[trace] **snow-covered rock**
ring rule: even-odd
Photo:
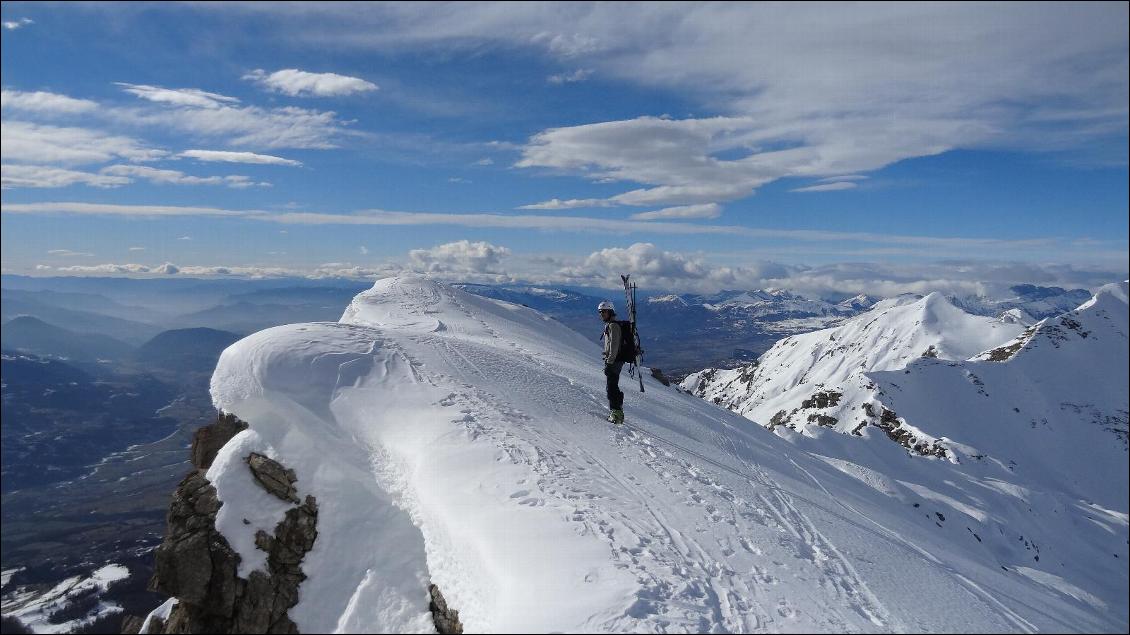
[[[640,395],[624,380],[629,427],[607,425],[598,346],[532,309],[469,294],[419,277],[381,279],[347,308],[340,322],[280,326],[247,337],[224,351],[211,383],[215,404],[251,425],[222,448],[207,474],[222,504],[215,525],[241,556],[241,568],[263,567],[253,536],[276,525],[286,507],[255,484],[244,460],[253,451],[294,469],[298,497],[315,496],[319,504],[318,540],[305,558],[298,603],[288,614],[302,632],[428,632],[429,583],[436,583],[469,632],[1027,631],[1126,630],[1126,571],[1102,579],[1063,574],[1054,539],[1042,545],[1043,560],[1005,548],[1015,536],[992,536],[970,513],[977,504],[944,484],[960,475],[949,463],[912,459],[884,438],[836,436],[895,462],[897,470],[885,474],[858,460],[826,456],[825,446],[787,442],[747,420],[644,376],[647,392]],[[1072,551],[1084,566],[1098,548],[1126,559],[1125,500],[1101,511],[1108,542]],[[988,508],[1019,495],[1004,481],[975,492]],[[942,337],[929,340],[946,355],[963,355],[966,344]],[[907,340],[907,352],[926,340]],[[934,513],[965,523],[936,521]]]

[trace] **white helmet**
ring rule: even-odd
[[[598,312],[601,311],[607,310],[615,313],[614,305],[609,301],[606,300],[599,303],[598,308],[597,306]]]

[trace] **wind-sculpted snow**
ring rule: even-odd
[[[606,424],[599,346],[530,309],[471,295],[421,278],[389,278],[356,297],[339,323],[292,324],[253,334],[224,351],[211,383],[215,404],[251,424],[223,448],[208,473],[223,503],[216,525],[243,558],[242,574],[262,564],[252,541],[256,530],[274,528],[284,507],[255,485],[241,458],[255,450],[296,471],[298,496],[315,495],[319,504],[318,539],[302,564],[306,579],[290,616],[303,632],[425,632],[430,630],[427,584],[436,583],[469,632],[860,632],[953,631],[978,632],[1126,630],[1125,579],[1103,582],[1064,576],[1056,564],[1006,550],[989,550],[952,520],[939,524],[932,513],[957,514],[917,459],[893,475],[863,468],[861,463],[809,453],[740,417],[646,377],[644,395],[623,380],[630,428]],[[1101,517],[1122,545],[1113,549],[1126,561],[1126,526],[1116,527],[1106,511]],[[885,443],[864,443],[871,451],[908,460],[901,448]]]

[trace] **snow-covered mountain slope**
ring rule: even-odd
[[[272,531],[288,506],[255,485],[243,459],[255,450],[295,470],[297,493],[318,498],[317,540],[302,565],[306,577],[290,615],[302,632],[429,632],[427,582],[436,583],[469,632],[690,632],[1125,631],[1126,570],[1105,580],[1064,576],[1050,546],[1039,561],[1011,546],[1015,535],[973,537],[963,520],[942,522],[970,504],[938,492],[954,474],[933,471],[942,462],[918,460],[867,431],[857,443],[898,466],[894,474],[882,474],[855,462],[805,451],[807,438],[791,444],[740,417],[647,378],[644,395],[623,381],[630,427],[615,428],[603,421],[604,390],[597,345],[531,309],[471,295],[421,278],[389,278],[356,297],[339,322],[282,326],[251,335],[224,351],[211,383],[215,404],[251,424],[223,447],[207,474],[222,501],[216,526],[242,557],[240,575],[263,566],[265,554],[254,546],[257,530]],[[1112,532],[1103,549],[1126,559],[1125,501],[1093,514]],[[985,504],[1015,507],[1016,490],[979,492]]]
[[[925,297],[903,296],[878,302],[871,310],[832,328],[788,337],[781,340],[754,364],[731,370],[708,369],[688,376],[681,385],[685,390],[772,428],[782,424],[803,431],[822,426],[851,433],[872,419],[881,423],[882,413],[876,407],[869,415],[865,408],[875,400],[873,382],[866,376],[869,371],[900,369],[921,356],[949,360],[962,360],[1005,342],[1022,332],[1024,326],[965,313],[936,292]],[[917,441],[932,447],[933,438],[916,434]]]
[[[946,437],[961,461],[992,463],[1023,475],[1024,486],[1046,492],[1058,490],[1107,510],[1125,508],[1128,495],[1126,473],[1128,409],[1128,325],[1126,282],[1107,286],[1076,310],[1041,321],[1011,341],[960,363],[931,359],[918,360],[902,371],[870,372],[882,404],[918,428]]]

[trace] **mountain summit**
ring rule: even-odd
[[[1038,561],[1011,548],[1014,535],[991,536],[963,502],[933,492],[954,473],[929,476],[943,462],[919,460],[888,477],[804,449],[738,416],[646,377],[647,393],[627,391],[628,427],[608,426],[598,345],[529,308],[473,295],[420,277],[382,279],[353,300],[338,323],[297,324],[265,330],[238,341],[223,353],[211,382],[215,406],[246,424],[180,488],[199,503],[196,513],[214,524],[211,555],[230,549],[238,576],[250,586],[288,582],[275,600],[300,632],[428,632],[440,625],[436,605],[454,609],[467,632],[752,632],[1125,630],[1126,575],[1106,581],[1063,577],[1053,539]],[[216,611],[231,609],[209,604],[211,580],[179,580],[185,591],[149,618],[150,628],[185,605]],[[1126,559],[1125,501],[1119,508],[1091,512],[1113,535],[1100,548]],[[1003,487],[981,494],[989,505],[1018,494]]]

